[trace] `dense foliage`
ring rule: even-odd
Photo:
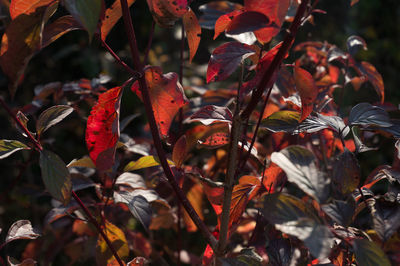
[[[382,76],[368,56],[367,43],[361,36],[349,35],[345,43],[331,43],[314,39],[301,40],[310,30],[309,25],[318,25],[320,16],[329,16],[329,9],[322,10],[325,1],[283,0],[205,1],[201,3],[183,0],[114,0],[3,0],[0,9],[5,12],[0,52],[1,82],[8,82],[1,96],[3,134],[0,143],[0,158],[4,166],[0,199],[0,264],[21,265],[183,265],[400,265],[400,124],[395,92],[387,94]],[[347,1],[347,8],[358,9],[357,0]]]

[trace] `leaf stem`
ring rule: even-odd
[[[110,250],[113,254],[115,258],[121,266],[125,265],[114,248],[111,242],[100,226],[100,225],[95,218],[94,218],[89,210],[74,191],[72,189],[72,195],[82,209],[88,217],[90,222],[94,225],[105,241]]]
[[[303,0],[298,8],[294,19],[285,37],[281,47],[266,71],[265,72],[263,77],[253,92],[250,101],[246,107],[241,113],[240,115],[243,121],[247,119],[256,107],[261,98],[266,86],[269,84],[275,72],[279,67],[288,51],[292,45],[298,30],[301,25],[302,19],[308,6],[309,0]]]
[[[145,78],[142,74],[138,81],[144,104],[145,109],[149,122],[155,148],[164,172],[170,184],[177,195],[178,199],[201,232],[214,251],[216,248],[217,241],[200,218],[178,185],[174,175],[169,167],[159,134],[152,107],[151,101]],[[126,0],[120,0],[122,9],[125,28],[128,38],[135,70],[141,72],[143,67],[140,61],[138,48],[129,9]]]

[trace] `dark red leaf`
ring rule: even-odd
[[[112,6],[105,11],[105,17],[102,21],[101,27],[100,32],[101,30],[101,37],[104,41],[111,30],[121,17],[122,16],[122,12],[120,0],[115,0],[115,1]],[[127,2],[129,7],[137,0],[128,0]]]
[[[122,87],[116,87],[100,95],[97,104],[92,108],[90,116],[88,118],[86,132],[86,142],[89,152],[90,157],[100,171],[107,170],[114,164],[116,145],[119,138],[119,115],[120,103],[122,92]]]
[[[244,44],[236,42],[228,42],[218,47],[214,50],[212,54],[208,65],[207,74],[207,83],[212,82],[224,80],[228,78],[236,69],[242,61],[247,57],[251,55],[255,52],[251,46]]]
[[[371,83],[375,89],[375,90],[379,96],[382,104],[383,102],[384,104],[384,84],[383,79],[381,75],[376,69],[373,65],[367,62],[363,61],[362,63],[361,61],[361,65],[358,65],[359,69],[362,73]]]
[[[173,162],[175,163],[176,167],[180,168],[186,158],[187,154],[187,149],[186,136],[184,135],[182,136],[181,136],[175,144],[173,149],[172,158]]]
[[[171,27],[174,25],[175,21],[182,17],[186,13],[188,9],[187,0],[147,0],[148,5],[154,19],[159,26],[164,27]]]
[[[200,43],[201,35],[201,28],[194,12],[190,9],[189,10],[183,17],[183,23],[187,38],[189,47],[190,57],[190,62],[191,62],[197,51],[198,47]]]
[[[153,66],[145,68],[145,74],[146,82],[148,86],[150,95],[155,118],[161,135],[162,137],[166,137],[174,117],[178,110],[188,102],[181,85],[178,81],[178,74],[171,72],[166,74],[162,74],[162,70],[160,67]],[[132,91],[136,93],[141,99],[141,94],[139,90],[139,83],[136,81],[132,86]]]
[[[59,18],[50,24],[45,26],[44,30],[43,31],[42,48],[47,46],[65,34],[69,32],[75,30],[79,30],[83,28],[81,26],[72,16],[68,15]]]
[[[256,11],[246,11],[244,12],[239,14],[232,19],[229,24],[226,28],[226,33],[233,35],[257,30],[267,26],[269,22],[269,21],[268,17],[264,14]]]

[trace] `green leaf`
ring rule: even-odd
[[[271,156],[271,161],[278,165],[286,174],[289,181],[294,183],[306,193],[313,197],[320,202],[323,202],[328,196],[328,185],[330,181],[328,177],[318,170],[316,165],[314,153],[301,146],[293,145],[295,146],[290,146],[278,152],[273,152]]]
[[[82,26],[86,29],[89,35],[89,39],[91,40],[93,35],[97,28],[98,23],[100,16],[102,5],[102,0],[65,0],[64,3],[66,8],[75,19],[80,22]]]
[[[269,130],[273,132],[291,132],[296,129],[299,124],[300,119],[301,115],[299,112],[286,110],[284,111],[279,111],[272,114],[266,118],[262,120],[261,127]]]
[[[95,168],[95,166],[93,162],[89,156],[85,156],[79,159],[75,159],[70,162],[67,166],[68,167],[82,167],[91,168]]]
[[[155,166],[161,165],[160,164],[158,157],[154,156],[145,156],[143,157],[142,157],[136,161],[132,161],[127,164],[124,169],[125,173],[127,171],[132,171]],[[173,161],[167,160],[170,165],[174,165]]]
[[[42,178],[45,185],[50,194],[56,199],[60,201],[65,205],[70,201],[71,193],[72,189],[72,185],[69,172],[63,161],[54,153],[46,150],[42,150],[40,154],[40,158],[39,162],[42,173]]]
[[[49,128],[54,125],[60,122],[61,121],[71,113],[73,112],[73,108],[69,106],[65,105],[57,105],[51,107],[47,109],[43,112],[41,113],[37,122],[36,125],[37,134],[40,135]]]
[[[357,261],[358,265],[369,266],[373,266],[377,265],[382,266],[390,266],[391,264],[382,249],[373,242],[369,241],[365,239],[354,239],[353,244],[354,253]]]
[[[7,157],[13,153],[19,150],[26,149],[30,149],[30,147],[19,141],[15,140],[8,140],[2,139],[4,140],[0,140],[0,159],[3,159]]]

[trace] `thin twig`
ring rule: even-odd
[[[147,65],[148,61],[148,57],[151,47],[153,39],[155,28],[156,24],[154,20],[152,22],[151,30],[150,30],[148,42],[145,51],[143,61],[143,65]]]
[[[157,125],[155,120],[150,97],[144,75],[138,81],[143,100],[144,105],[151,131],[155,148],[164,172],[170,184],[177,195],[178,199],[201,232],[210,246],[214,249],[216,249],[217,240],[215,238],[210,232],[207,227],[198,215],[178,185],[174,175],[171,170],[169,165],[167,162],[166,157],[159,134]],[[125,28],[128,38],[134,66],[135,70],[141,72],[143,67],[140,61],[139,52],[137,46],[136,38],[128,6],[126,0],[120,0],[121,3]]]

